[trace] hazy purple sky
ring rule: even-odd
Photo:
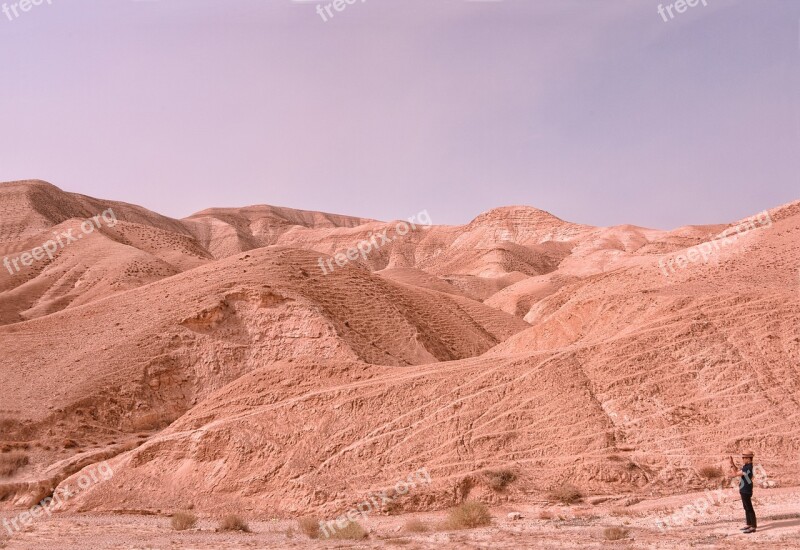
[[[492,207],[517,203],[536,206],[568,220],[599,225],[630,223],[658,228],[733,220],[800,197],[800,0],[708,0],[664,23],[656,1],[428,0],[360,0],[324,23],[312,4],[279,0],[51,0],[12,20],[0,13],[0,181],[39,178],[70,191],[130,202],[179,218],[206,207],[272,204],[385,219],[404,218],[427,208],[435,223],[461,223]]]

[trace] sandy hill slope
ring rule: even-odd
[[[163,278],[200,265],[214,258],[195,239],[182,222],[165,217],[140,207],[114,201],[105,201],[65,192],[45,182],[31,181],[0,184],[0,255],[13,261],[52,242],[51,255],[40,254],[40,258],[26,266],[20,261],[4,265],[0,272],[0,324],[13,323],[46,315],[69,307],[83,304]],[[91,233],[85,233],[81,228],[87,222]]]
[[[277,244],[284,233],[298,228],[317,229],[351,228],[373,221],[354,217],[277,207],[265,205],[237,209],[229,208],[214,208],[201,211],[187,218],[184,223],[205,247],[217,258],[221,258],[256,248]]]
[[[392,282],[359,268],[338,270],[324,277],[317,270],[316,253],[278,247],[267,247],[190,270],[141,287],[37,319],[0,328],[0,347],[6,352],[0,377],[6,441],[40,441],[35,465],[14,482],[36,485],[59,474],[46,468],[62,458],[63,449],[44,444],[48,440],[73,441],[81,448],[100,448],[140,433],[149,433],[173,421],[220,387],[265,364],[310,358],[389,365],[401,368],[480,355],[528,325],[520,319],[470,299]],[[48,407],[41,407],[42,395],[47,395]],[[47,345],[37,345],[48,334]]]
[[[784,485],[798,483],[792,465],[800,453],[799,377],[800,341],[800,202],[784,205],[755,220],[661,231],[632,226],[598,228],[570,223],[531,207],[497,207],[463,226],[416,225],[400,235],[397,221],[384,222],[265,206],[208,210],[177,221],[135,206],[74,195],[40,182],[0,183],[2,254],[14,256],[112,207],[118,220],[17,274],[0,273],[0,451],[25,453],[29,461],[0,480],[0,508],[31,504],[89,464],[109,458],[116,476],[76,497],[71,507],[86,510],[176,510],[192,504],[201,512],[235,510],[265,517],[339,513],[369,491],[387,488],[419,468],[428,468],[434,483],[396,500],[398,509],[437,509],[471,497],[493,502],[537,500],[566,481],[591,494],[645,496],[703,487],[701,469],[746,446],[754,449],[765,468]],[[485,470],[513,470],[517,481],[498,493]],[[346,258],[347,250],[372,242],[369,251]]]

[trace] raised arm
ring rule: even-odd
[[[733,479],[741,477],[741,472],[737,466],[735,464],[733,458],[729,455],[729,460],[731,468],[731,470],[728,477],[729,479]]]

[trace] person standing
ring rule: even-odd
[[[730,475],[731,479],[739,478],[739,491],[746,517],[746,526],[741,529],[745,534],[756,533],[757,525],[756,515],[752,504],[753,488],[754,482],[753,465],[754,453],[751,451],[747,451],[741,454],[744,463],[741,468],[741,471],[737,471],[731,457],[731,463],[732,469]]]

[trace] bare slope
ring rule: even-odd
[[[631,226],[596,228],[566,222],[532,207],[493,209],[464,226],[419,226],[404,236],[392,234],[397,224],[266,206],[208,210],[177,221],[132,205],[74,195],[40,182],[0,184],[0,254],[15,255],[111,207],[119,220],[16,275],[0,274],[0,447],[27,451],[31,462],[0,482],[0,507],[28,505],[86,465],[114,456],[115,481],[95,486],[73,502],[74,508],[171,510],[193,503],[199,511],[243,510],[265,516],[339,512],[371,489],[385,488],[423,465],[433,474],[433,486],[400,499],[400,508],[440,508],[470,496],[492,501],[539,499],[566,480],[591,493],[655,494],[702,486],[698,469],[746,446],[755,449],[761,463],[785,484],[798,482],[791,466],[800,452],[799,392],[800,202],[771,210],[771,223],[720,247],[728,225],[686,227],[667,232]],[[319,262],[386,231],[392,238],[364,257],[325,274]],[[482,472],[487,468],[511,468],[519,478],[504,494],[491,491]],[[662,266],[698,245],[714,251],[707,259],[667,272]]]

